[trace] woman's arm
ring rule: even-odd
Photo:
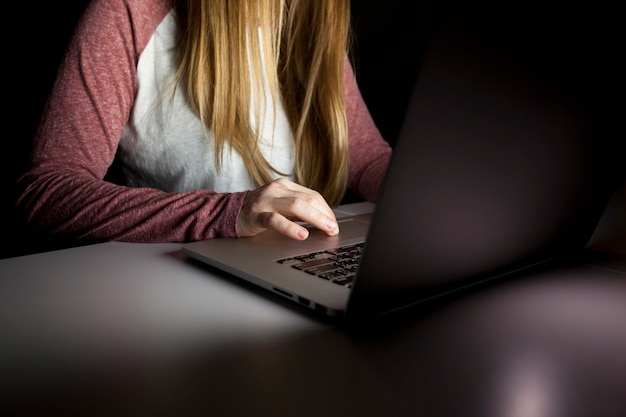
[[[156,189],[125,187],[105,181],[104,176],[114,160],[118,142],[131,112],[136,89],[136,69],[139,56],[157,25],[170,10],[172,1],[96,0],[89,5],[77,28],[61,66],[34,141],[30,169],[18,180],[21,194],[16,203],[32,230],[80,241],[96,241],[111,240],[145,242],[185,241],[237,235],[235,224],[245,193],[221,194],[206,190],[169,194]]]
[[[346,95],[349,136],[349,187],[359,196],[365,200],[375,202],[378,198],[392,153],[390,145],[384,140],[375,124],[360,92],[351,66],[346,60],[345,75]]]

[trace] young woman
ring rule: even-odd
[[[220,237],[251,236],[270,228],[296,239],[306,239],[309,232],[295,221],[307,221],[332,236],[340,231],[330,207],[337,205],[348,188],[364,199],[375,202],[392,152],[378,131],[359,92],[348,57],[350,4],[347,0],[92,0],[79,22],[63,60],[34,141],[30,169],[19,179],[20,193],[17,203],[31,230],[80,242],[115,240],[137,242],[191,241]],[[106,175],[115,160],[125,174],[123,183],[111,182]]]

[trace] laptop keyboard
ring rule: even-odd
[[[351,288],[363,250],[364,242],[330,249],[277,260],[278,263],[294,268],[323,279],[328,280],[339,285]]]

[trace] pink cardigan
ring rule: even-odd
[[[236,222],[245,192],[219,193],[205,189],[169,193],[156,188],[134,188],[114,184],[103,179],[114,159],[120,138],[132,111],[137,87],[137,66],[140,57],[158,25],[173,8],[173,0],[95,0],[88,6],[69,45],[35,137],[30,168],[18,181],[20,191],[17,206],[33,230],[80,241],[178,242],[236,236]],[[348,65],[346,89],[349,131],[349,187],[362,197],[371,201],[376,200],[392,150],[381,136],[368,111],[355,81],[352,70]]]

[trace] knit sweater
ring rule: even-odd
[[[20,190],[17,206],[33,230],[82,241],[177,242],[236,236],[236,222],[246,191],[254,188],[241,158],[234,150],[225,149],[220,171],[214,165],[213,146],[204,133],[200,121],[177,91],[172,100],[171,82],[175,67],[176,20],[173,0],[93,0],[85,11],[68,46],[34,140],[30,168],[17,182]],[[358,196],[371,201],[376,200],[392,150],[381,136],[369,113],[358,88],[352,69],[347,62],[345,88],[349,137],[349,186]],[[293,139],[282,106],[277,102],[275,114],[270,112],[255,122],[261,134],[260,149],[273,166],[293,179],[294,165]],[[120,186],[104,179],[116,156],[121,163],[127,183]]]

